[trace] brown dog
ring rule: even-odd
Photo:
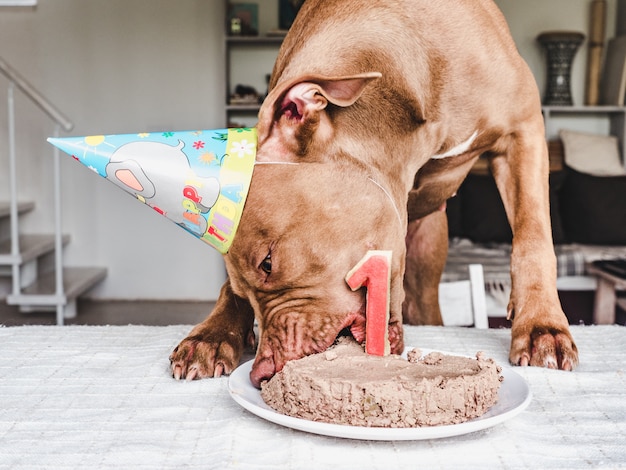
[[[345,328],[360,342],[364,339],[364,292],[351,292],[343,277],[370,249],[393,250],[389,330],[392,352],[402,351],[402,318],[410,324],[441,323],[436,291],[447,253],[446,217],[439,209],[453,195],[480,154],[488,154],[514,235],[511,264],[512,286],[509,310],[513,318],[510,362],[571,370],[577,363],[577,352],[557,297],[555,254],[552,246],[548,202],[548,159],[538,92],[530,71],[518,54],[502,15],[491,0],[307,0],[282,46],[272,76],[271,90],[259,113],[257,165],[239,230],[225,260],[229,276],[213,312],[171,354],[173,376],[190,379],[228,374],[237,366],[246,342],[254,344],[253,321],[258,320],[260,338],[250,380],[257,386],[281,369],[286,361],[325,350]]]

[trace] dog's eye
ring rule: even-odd
[[[268,254],[265,259],[261,262],[260,267],[265,273],[270,274],[272,269],[272,265],[271,256],[272,255]]]

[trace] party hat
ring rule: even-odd
[[[255,161],[257,140],[256,129],[248,128],[239,128],[185,132],[174,132],[106,135],[65,138],[49,138],[48,141],[100,175],[123,189],[222,253],[226,253],[231,245],[239,223],[249,188]]]

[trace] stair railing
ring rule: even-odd
[[[39,108],[52,119],[55,124],[54,136],[58,137],[61,128],[68,133],[74,126],[73,122],[69,119],[45,97],[4,60],[0,57],[0,71],[9,81],[7,93],[9,169],[11,256],[12,260],[12,292],[14,296],[19,296],[21,292],[20,273],[20,256],[18,220],[16,147],[15,140],[15,114],[14,91],[16,87]],[[54,182],[54,196],[55,254],[55,297],[57,325],[63,325],[65,297],[63,283],[63,269],[61,213],[61,183],[59,150],[54,146],[53,174]]]

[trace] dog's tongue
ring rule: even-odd
[[[112,182],[198,238],[224,253],[228,251],[237,229],[249,189],[255,162],[257,141],[256,129],[245,128],[195,131],[127,134],[47,139],[54,145],[103,177]]]

